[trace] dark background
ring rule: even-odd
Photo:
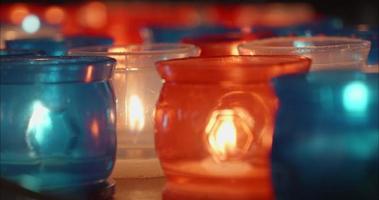
[[[378,10],[379,8],[378,0],[304,0],[306,1],[292,0],[273,1],[271,0],[149,0],[145,0],[141,1],[133,0],[122,1],[118,0],[109,0],[103,2],[153,2],[176,3],[182,2],[187,3],[194,3],[198,4],[215,3],[235,4],[248,3],[271,3],[275,2],[282,3],[286,2],[291,3],[308,3],[314,7],[317,12],[330,16],[340,17],[346,25],[368,24],[372,26],[378,26],[379,22]],[[11,3],[22,2],[27,3],[50,4],[59,4],[72,3],[87,2],[84,0],[38,0],[30,1],[0,0],[1,3]]]

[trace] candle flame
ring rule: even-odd
[[[227,110],[223,110],[215,111],[212,116],[206,128],[206,132],[208,136],[209,149],[213,156],[217,159],[223,160],[227,158],[228,155],[233,153],[236,149],[237,143],[237,130],[236,126],[234,122],[233,110]]]
[[[126,107],[127,111],[127,123],[129,124],[129,128],[133,131],[141,131],[144,127],[145,121],[144,114],[144,110],[142,102],[140,98],[136,95],[135,95],[130,96],[130,97]]]
[[[216,161],[228,160],[233,159],[237,159],[244,155],[248,150],[251,146],[253,141],[252,128],[254,125],[254,121],[248,113],[244,109],[240,108],[233,108],[235,109],[230,109],[214,110],[210,118],[207,125],[205,130],[206,136],[206,141],[208,144],[208,149],[212,156]]]
[[[32,148],[33,145],[31,141],[35,141],[39,144],[41,144],[46,138],[46,134],[49,133],[52,126],[52,121],[50,117],[50,110],[46,107],[41,103],[41,102],[37,101],[33,103],[33,111],[28,124],[27,131],[26,133],[28,146]]]
[[[209,136],[209,143],[212,150],[217,154],[225,155],[234,150],[236,146],[237,140],[237,133],[235,125],[232,117],[229,116],[224,118],[219,126],[215,131],[214,133]]]
[[[239,55],[238,45],[232,45],[231,50],[230,54],[231,52],[231,55]]]

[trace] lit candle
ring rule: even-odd
[[[184,44],[153,44],[151,45],[108,46],[83,48],[73,49],[68,53],[76,55],[104,55],[112,57],[117,60],[117,66],[112,81],[116,97],[117,115],[117,133],[118,147],[116,165],[113,172],[113,177],[117,178],[130,177],[158,177],[163,175],[160,165],[155,152],[153,132],[154,132],[153,121],[155,106],[162,85],[162,81],[156,71],[154,64],[156,61],[177,58],[181,58],[199,55],[199,50],[195,46]]]
[[[225,56],[221,57],[179,59],[175,60],[157,62],[158,70],[161,76],[165,81],[159,99],[155,116],[156,146],[162,166],[168,181],[168,187],[173,190],[200,193],[207,195],[211,193],[220,198],[227,194],[231,197],[241,196],[249,199],[271,196],[270,169],[269,159],[273,130],[273,119],[277,106],[277,102],[269,81],[274,76],[280,74],[304,72],[309,69],[310,59],[294,56]]]
[[[238,108],[236,109],[224,109],[213,111],[212,115],[210,118],[204,131],[205,135],[205,145],[208,150],[209,156],[203,159],[199,162],[191,162],[175,163],[176,170],[201,176],[205,176],[219,178],[244,178],[258,176],[263,174],[267,175],[268,169],[262,166],[259,167],[251,164],[249,160],[243,160],[250,148],[260,149],[259,132],[252,131],[254,130],[255,121],[253,117],[242,108]],[[262,167],[261,170],[258,169]]]

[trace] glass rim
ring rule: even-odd
[[[262,38],[266,38],[274,36],[273,33],[266,31],[260,31],[258,32],[250,32],[246,33],[242,32],[232,32],[220,34],[212,34],[194,37],[187,37],[182,39],[182,42],[188,44],[196,44],[194,45],[203,44],[213,44],[232,43],[236,43],[250,41],[256,40]]]
[[[341,50],[344,49],[370,49],[371,41],[355,38],[346,37],[328,36],[324,36],[302,37],[293,37],[289,36],[287,37],[279,37],[269,38],[247,42],[242,44],[237,47],[241,51],[267,50],[277,51],[287,50],[291,51],[292,50],[310,50],[311,52],[326,51],[333,51],[337,49]],[[297,47],[293,46],[293,43],[297,41],[302,42],[328,42],[326,41],[335,42],[342,42],[338,44],[333,44],[317,45]],[[292,45],[268,45],[271,43],[276,43],[278,44],[283,43],[287,43]]]
[[[19,56],[34,56],[43,55],[43,52],[34,50],[24,49],[0,49],[0,57],[4,57]]]
[[[221,81],[242,82],[258,82],[267,81],[275,77],[283,74],[300,73],[305,73],[309,71],[311,63],[311,59],[303,56],[293,55],[243,55],[237,56],[231,55],[229,56],[199,57],[176,59],[156,62],[156,66],[162,78],[167,81],[180,82],[205,82],[217,82]],[[206,74],[206,76],[202,77],[198,74]]]
[[[152,43],[150,44],[141,44],[119,45],[103,45],[84,47],[75,48],[69,49],[68,54],[71,55],[80,55],[85,54],[90,55],[125,56],[125,55],[138,56],[152,55],[171,54],[178,54],[201,51],[197,46],[191,44],[177,43]],[[113,52],[109,49],[122,49],[119,51],[115,51]]]
[[[51,37],[41,37],[37,38],[22,38],[11,40],[6,41],[6,43],[10,44],[14,44],[31,43],[41,43],[41,42],[45,43],[49,43],[64,44],[64,38],[60,37],[55,37],[57,38]]]
[[[109,80],[113,73],[116,60],[112,58],[103,56],[25,56],[2,56],[0,59],[1,64],[0,68],[1,76],[0,83],[28,83],[32,82],[49,83],[74,82],[84,82],[86,83],[105,80]]]
[[[5,57],[0,57],[2,64],[10,63],[14,66],[33,65],[37,66],[40,65],[48,65],[50,66],[66,64],[78,65],[93,64],[112,64],[115,60],[112,58],[104,56],[49,56],[31,56],[15,57],[11,57],[3,56]],[[3,65],[0,69],[4,69]],[[33,61],[35,62],[30,62]]]

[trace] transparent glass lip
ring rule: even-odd
[[[311,64],[311,59],[302,56],[292,55],[256,55],[252,56],[246,55],[241,56],[226,56],[204,57],[177,59],[157,62],[156,65],[159,73],[164,80],[174,82],[203,83],[229,81],[238,83],[245,82],[259,82],[268,81],[277,76],[285,74],[300,73],[307,73]]]
[[[137,45],[139,44],[126,45],[104,46],[96,46],[90,47],[74,48],[69,50],[69,54],[74,55],[84,54],[91,55],[105,55],[122,56],[126,55],[137,56],[142,55],[140,56],[152,55],[175,54],[187,54],[191,55],[194,52],[198,52],[201,50],[195,46],[190,44],[172,43],[154,43],[152,44],[145,44]]]
[[[318,36],[316,37],[280,37],[258,40],[253,41],[242,44],[238,47],[240,51],[244,52],[252,50],[266,50],[274,52],[276,51],[280,51],[299,52],[299,50],[309,50],[305,52],[311,53],[314,52],[323,52],[340,50],[357,49],[370,49],[370,41],[360,39],[345,37],[332,37]]]
[[[114,70],[116,60],[112,58],[100,56],[56,56],[26,56],[22,57],[6,56],[1,56],[0,61],[1,83],[25,83],[36,82],[47,83],[70,82],[90,82],[106,80],[110,79]]]
[[[49,44],[62,45],[64,44],[64,40],[61,38],[55,38],[44,37],[40,38],[28,38],[22,39],[10,40],[6,42],[13,45],[31,44],[33,44],[37,45],[41,43],[44,44]]]

